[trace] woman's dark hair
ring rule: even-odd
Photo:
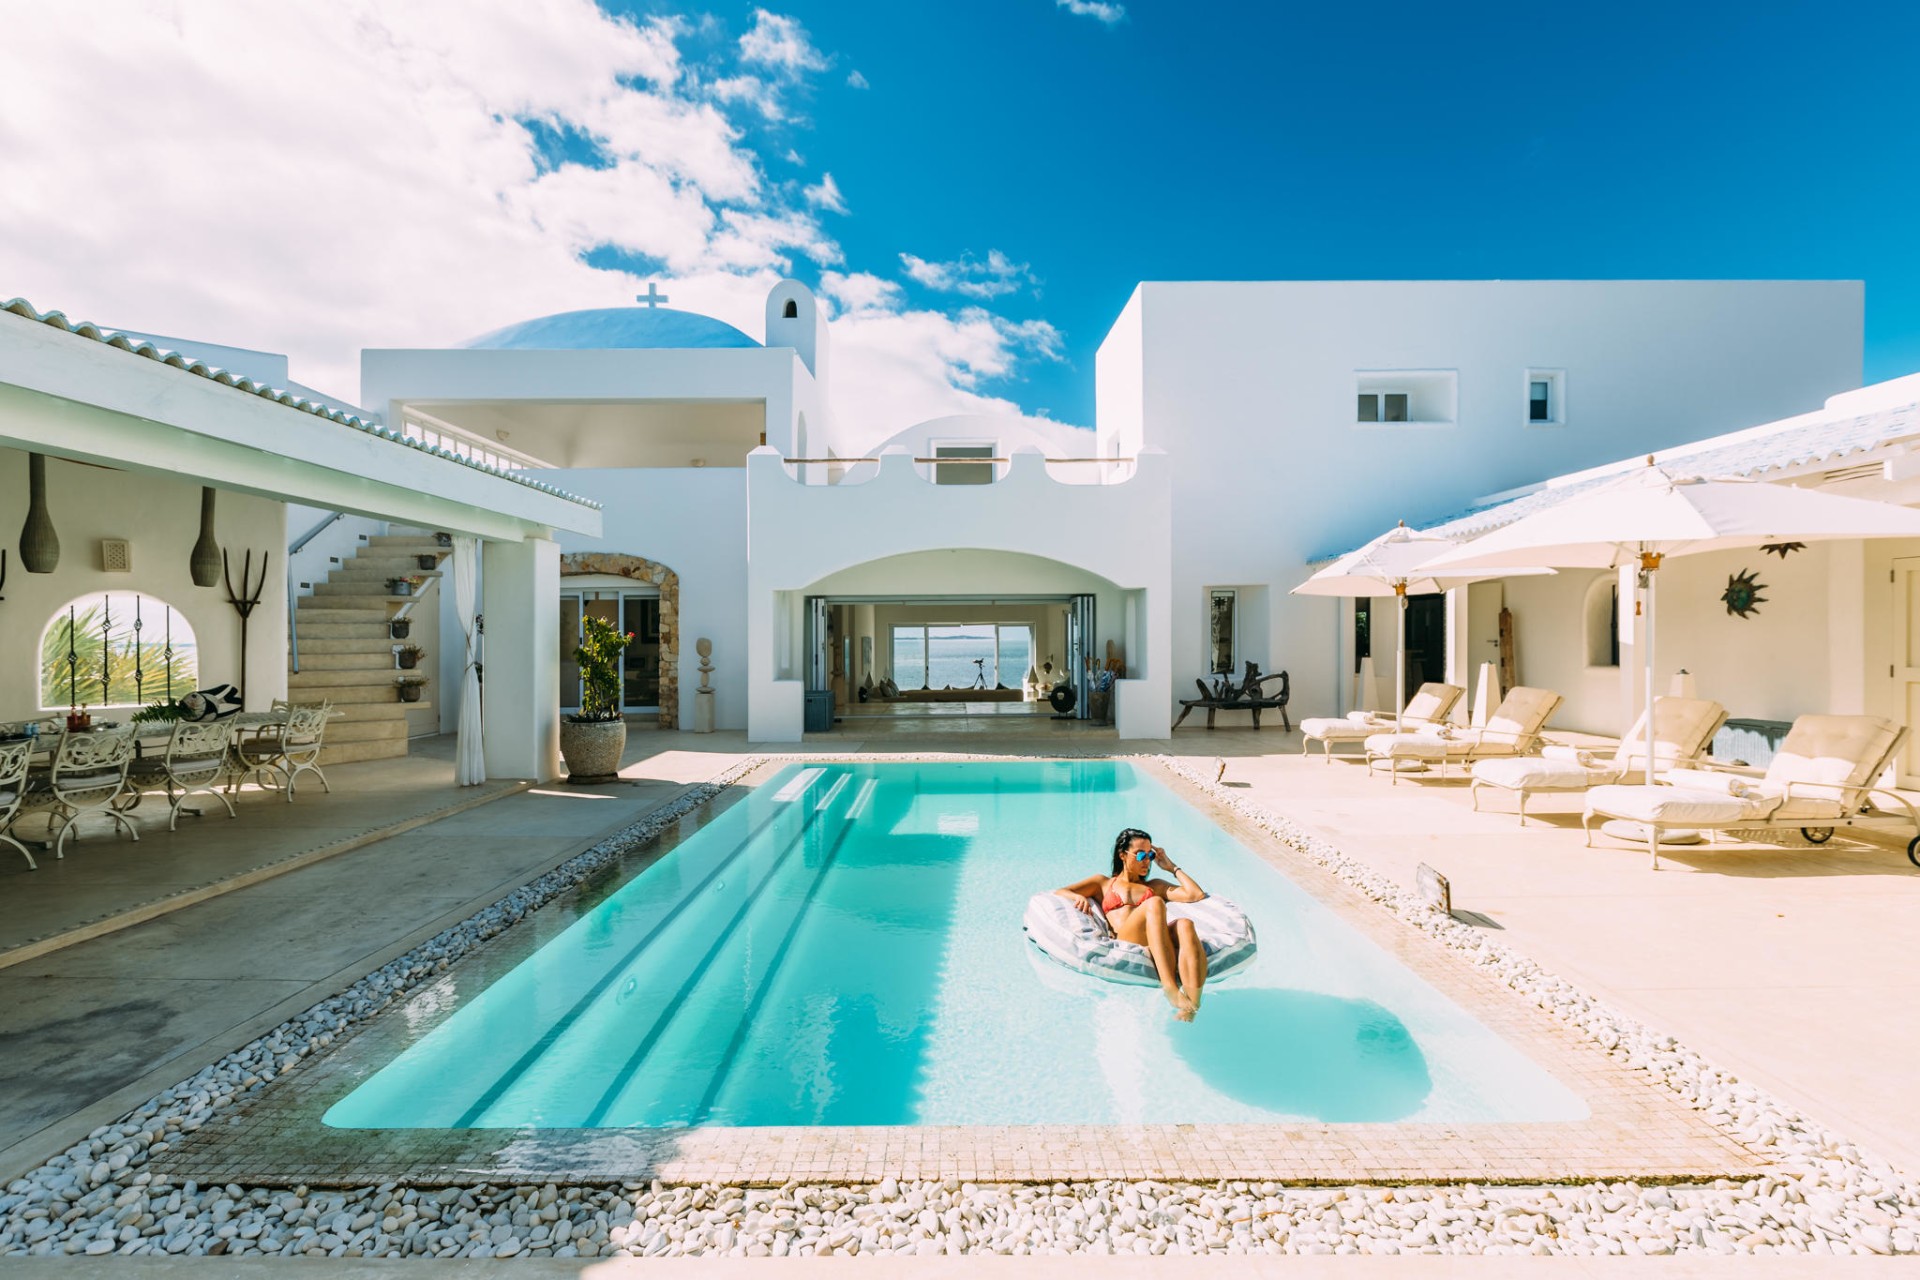
[[[1126,828],[1116,838],[1113,853],[1111,875],[1116,876],[1120,875],[1124,867],[1126,856],[1132,844],[1137,840],[1144,840],[1151,844],[1153,838],[1145,831],[1133,828]]]

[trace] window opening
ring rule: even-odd
[[[934,465],[934,483],[942,485],[968,485],[991,484],[994,479],[994,467],[991,461],[952,462],[938,461]],[[937,459],[974,459],[989,460],[995,457],[995,444],[935,445],[933,456]]]
[[[798,317],[797,301],[793,299],[789,299],[784,303],[783,318],[794,319]]]
[[[90,594],[71,602],[52,617],[43,633],[40,657],[40,703],[43,708],[91,706],[143,706],[156,701],[173,702],[197,686],[197,643],[191,626],[166,601],[136,592]]]
[[[1215,674],[1230,673],[1235,670],[1235,636],[1237,616],[1237,597],[1235,591],[1228,589],[1215,589],[1210,592],[1209,619],[1210,671]]]
[[[1533,422],[1549,422],[1553,420],[1551,400],[1551,382],[1542,379],[1530,380],[1529,413],[1529,420]]]

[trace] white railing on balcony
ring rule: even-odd
[[[439,422],[429,423],[410,416],[404,422],[403,435],[423,444],[445,450],[457,456],[504,470],[552,469],[553,464],[472,433]]]
[[[1130,479],[1134,471],[1134,457],[1048,457],[1044,459],[1049,477],[1067,483],[1092,484],[1119,484]],[[782,458],[791,476],[811,482],[828,484],[859,483],[872,477],[881,459],[876,457]],[[991,480],[972,483],[997,483],[1005,479],[1011,457],[915,457],[911,459],[924,479],[935,481],[939,467],[960,471],[966,468],[991,467]]]

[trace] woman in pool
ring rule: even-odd
[[[1152,957],[1165,994],[1180,1021],[1191,1021],[1198,1009],[1207,973],[1207,957],[1191,919],[1168,920],[1166,904],[1199,902],[1207,896],[1204,890],[1140,829],[1127,828],[1115,840],[1110,875],[1096,875],[1056,891],[1088,915],[1104,921],[1117,939],[1146,947]],[[1155,866],[1175,876],[1177,883],[1148,879]]]

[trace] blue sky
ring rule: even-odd
[[[1914,210],[1920,187],[1911,60],[1920,41],[1920,6],[1822,4],[1378,5],[1190,5],[1131,0],[1116,23],[1040,0],[996,0],[964,5],[839,0],[785,6],[829,63],[796,93],[792,122],[748,122],[746,138],[774,176],[831,172],[849,210],[829,222],[851,265],[900,279],[916,302],[941,302],[899,270],[900,253],[943,262],[998,251],[1033,277],[989,305],[1011,319],[1044,318],[1065,335],[1060,360],[1036,360],[984,389],[1069,422],[1093,421],[1093,351],[1135,282],[1142,279],[1486,277],[1848,277],[1867,281],[1867,380],[1920,370],[1920,247]],[[716,59],[753,20],[755,5],[716,4],[714,27],[682,41],[689,60],[709,45]],[[683,6],[642,4],[616,12],[684,15]]]
[[[836,425],[863,442],[943,414],[1027,411],[1091,425],[1095,348],[1140,279],[1770,277],[1865,280],[1868,381],[1920,370],[1920,151],[1911,59],[1920,42],[1920,4],[1618,3],[1603,6],[1171,4],[1155,0],[796,0],[795,4],[566,0],[329,0],[325,5],[229,0],[108,0],[109,18],[84,5],[14,5],[0,73],[15,90],[0,121],[0,273],[10,293],[111,325],[288,353],[296,380],[352,398],[363,347],[448,345],[535,315],[624,304],[656,278],[674,302],[759,334],[767,291],[786,273],[818,286],[833,308]]]

